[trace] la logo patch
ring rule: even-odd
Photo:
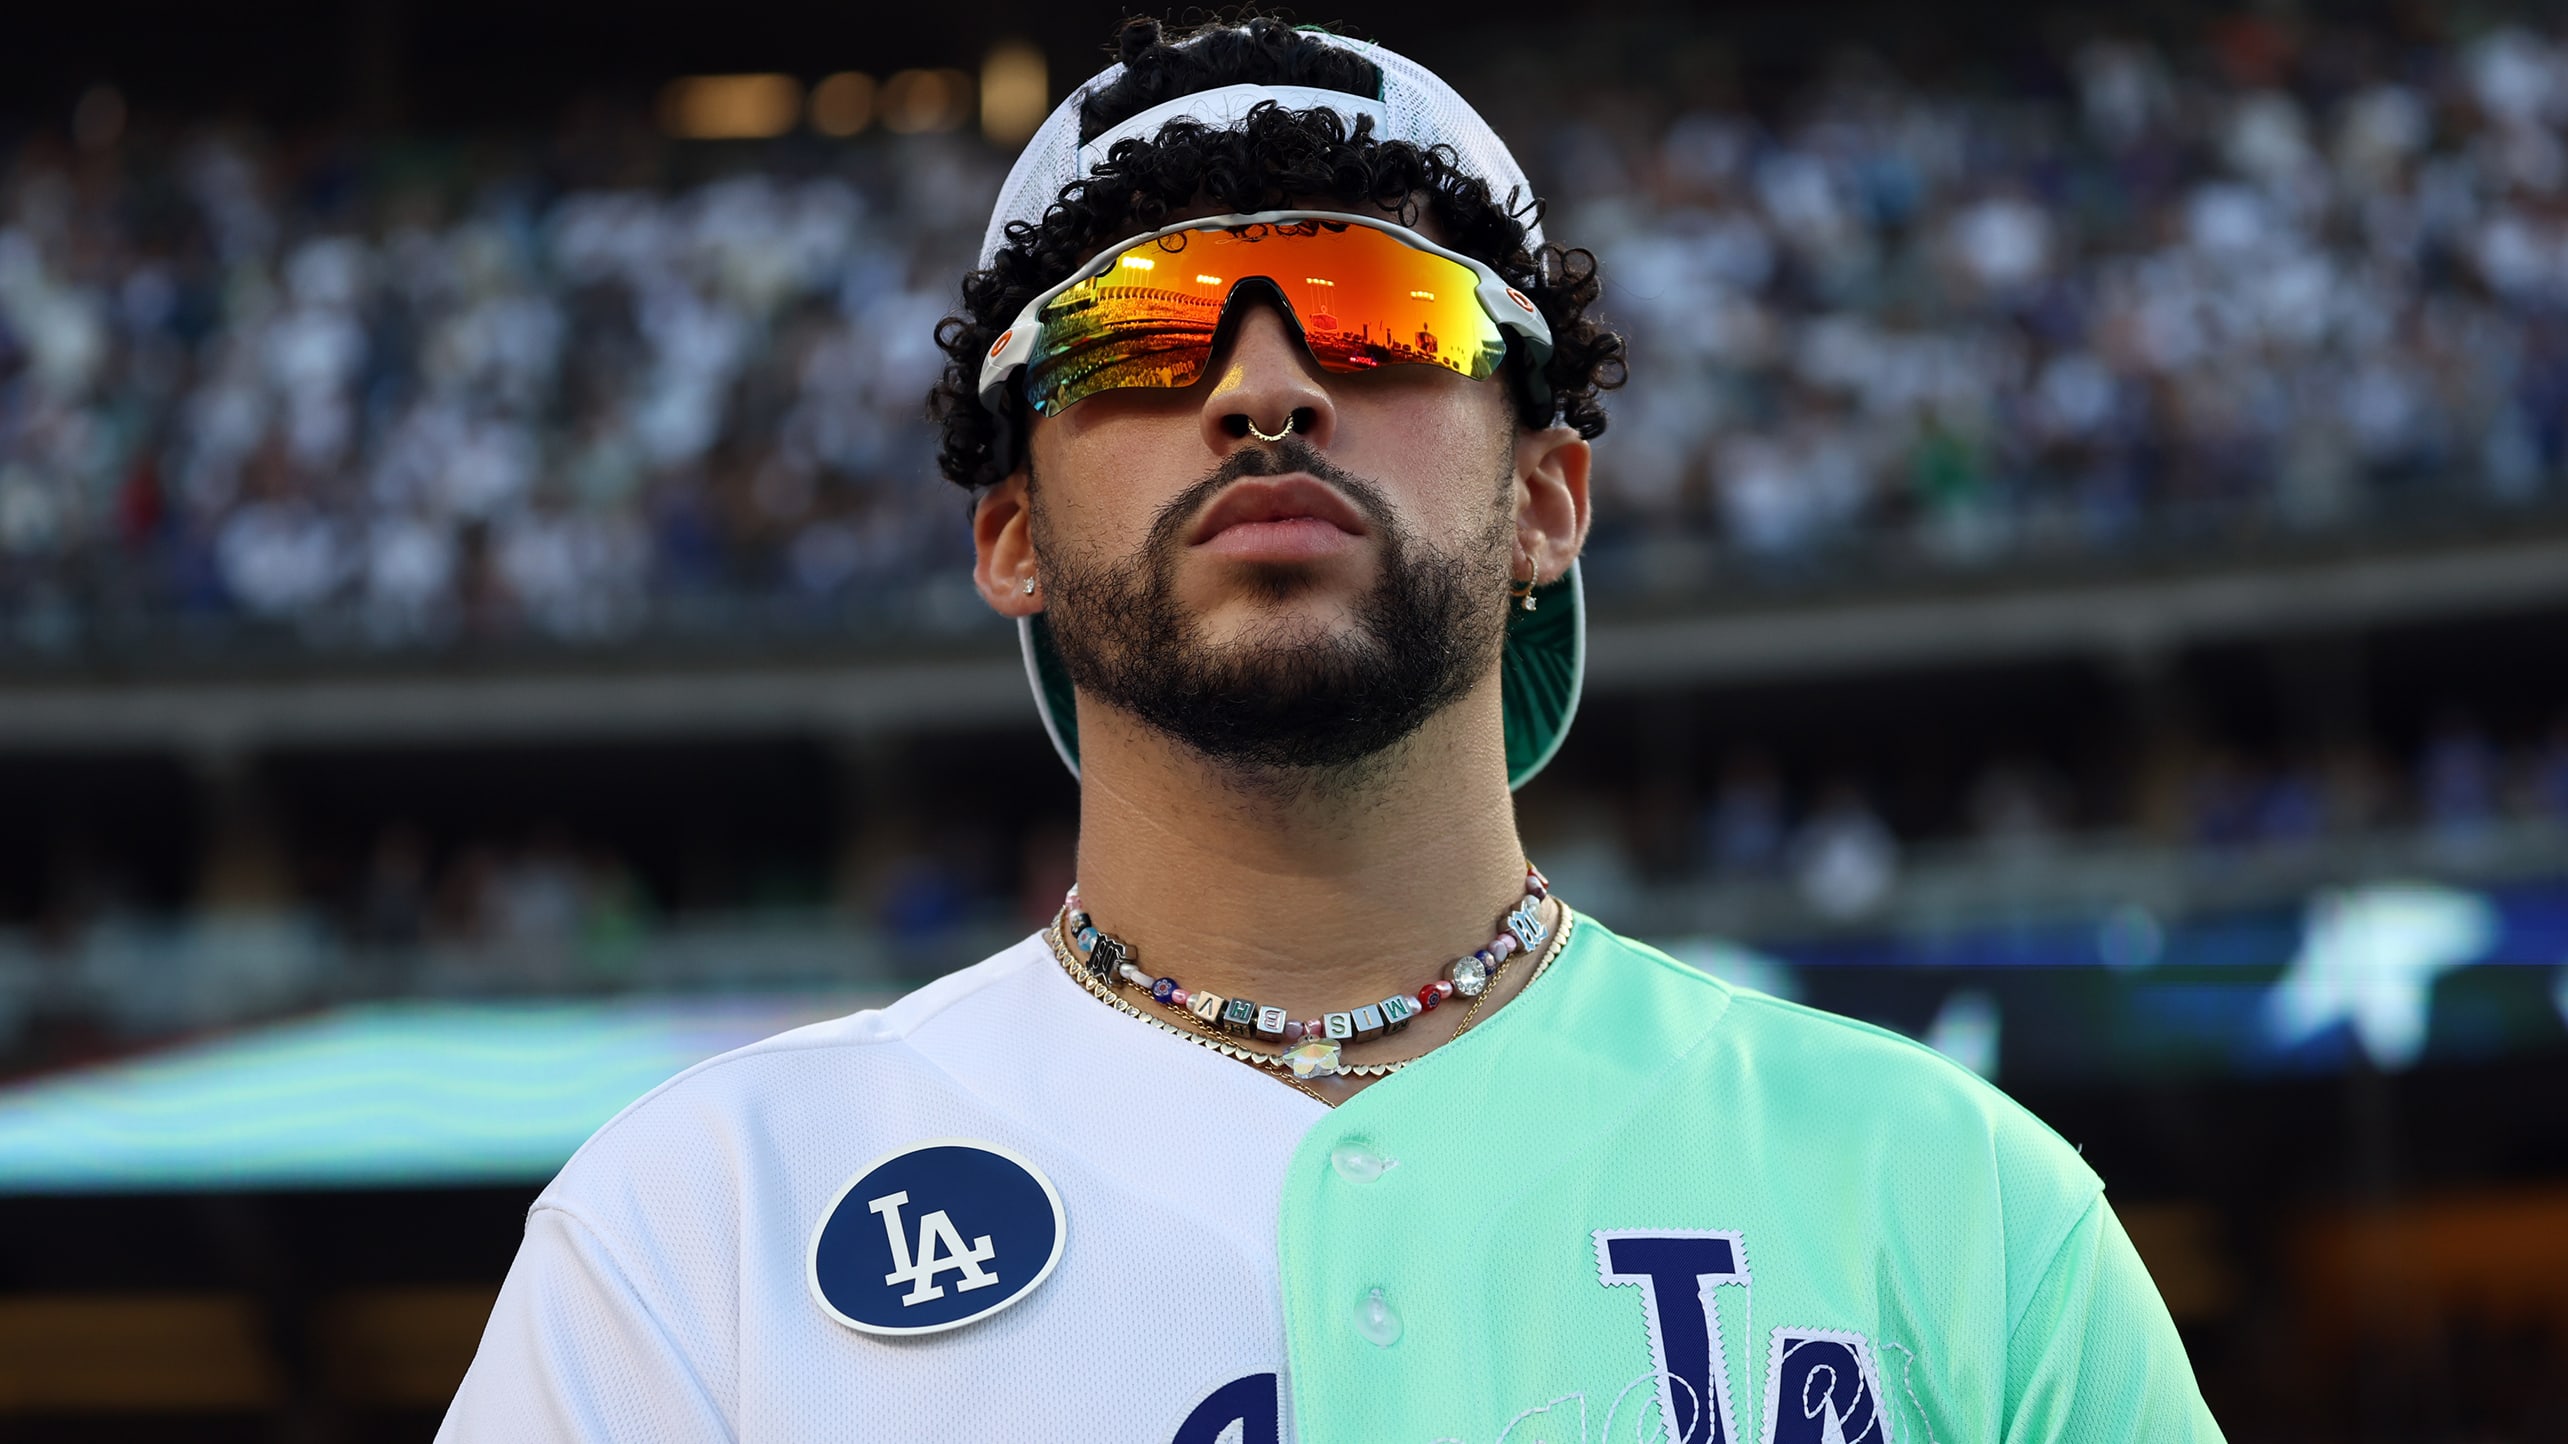
[[[842,1187],[814,1230],[809,1250],[808,1284],[819,1307],[846,1326],[880,1336],[922,1334],[956,1328],[989,1316],[1024,1297],[1048,1277],[1059,1260],[1065,1237],[1063,1206],[1051,1182],[1023,1156],[995,1144],[961,1138],[921,1142],[877,1161]]]

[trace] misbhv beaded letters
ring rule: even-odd
[[[1399,1033],[1416,1017],[1458,996],[1477,1004],[1511,956],[1531,952],[1553,937],[1540,912],[1551,891],[1546,877],[1528,861],[1524,893],[1487,944],[1446,964],[1442,976],[1423,985],[1413,994],[1397,994],[1311,1019],[1293,1020],[1283,1008],[1188,988],[1172,975],[1155,976],[1142,967],[1133,946],[1095,925],[1074,884],[1054,925],[1091,982],[1110,994],[1119,985],[1142,991],[1154,1003],[1231,1037],[1251,1039],[1282,1049],[1272,1054],[1244,1048],[1224,1049],[1236,1057],[1289,1072],[1299,1080],[1338,1075],[1377,1076],[1398,1065],[1348,1065],[1342,1057],[1343,1047]]]

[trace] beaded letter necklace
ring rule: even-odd
[[[1153,1003],[1187,1020],[1196,1032],[1184,1034],[1237,1059],[1291,1074],[1296,1081],[1332,1076],[1379,1077],[1397,1070],[1408,1060],[1366,1065],[1345,1063],[1342,1048],[1398,1033],[1413,1019],[1457,996],[1472,1002],[1463,1024],[1466,1028],[1509,959],[1553,941],[1538,966],[1547,965],[1568,931],[1566,909],[1557,935],[1541,921],[1540,906],[1550,896],[1548,881],[1529,861],[1523,898],[1502,918],[1500,929],[1488,944],[1447,964],[1441,974],[1411,994],[1398,994],[1310,1019],[1292,1019],[1282,1008],[1183,986],[1174,976],[1155,976],[1143,969],[1132,945],[1094,925],[1073,885],[1051,931],[1053,945],[1066,969],[1089,990],[1133,1015],[1159,1021],[1115,994],[1118,984],[1138,989]],[[1205,1035],[1218,1034],[1282,1047],[1282,1053],[1270,1053]]]

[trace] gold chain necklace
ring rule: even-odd
[[[1298,1091],[1332,1107],[1334,1102],[1295,1077],[1288,1058],[1242,1046],[1223,1036],[1206,1034],[1191,1026],[1181,1026],[1145,1011],[1120,996],[1109,983],[1097,979],[1075,955],[1065,933],[1068,910],[1065,905],[1042,933],[1061,969],[1085,991],[1116,1010],[1156,1028],[1268,1073]],[[1528,989],[1539,980],[1562,951],[1576,923],[1576,914],[1554,897],[1555,918],[1549,938],[1524,986]],[[1447,1044],[1473,1027],[1483,1006],[1502,984],[1506,960],[1502,960],[1484,992],[1474,998]],[[1414,1061],[1415,1057],[1376,1064],[1340,1065],[1338,1075],[1366,1078],[1386,1077]]]

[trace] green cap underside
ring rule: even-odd
[[[1584,665],[1583,596],[1576,563],[1558,580],[1534,589],[1535,610],[1512,609],[1502,660],[1502,689],[1506,756],[1511,787],[1520,787],[1548,763],[1565,738],[1578,704]],[[1021,644],[1039,713],[1054,747],[1076,778],[1079,770],[1075,690],[1042,614],[1020,620]]]

